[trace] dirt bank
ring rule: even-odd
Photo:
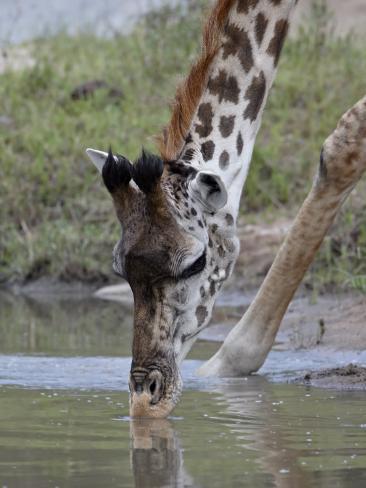
[[[357,293],[347,294],[330,294],[313,297],[305,294],[297,297],[292,301],[283,320],[276,339],[276,348],[283,350],[305,350],[317,347],[337,351],[347,350],[351,351],[362,351],[366,349],[366,296]],[[249,305],[254,296],[253,292],[245,295],[235,294],[237,304],[234,308],[229,300],[230,294],[226,298],[225,293],[218,301],[218,305],[215,309],[212,320],[212,325],[201,333],[200,338],[207,340],[222,341],[239,319]]]
[[[334,389],[351,390],[366,390],[366,368],[351,364],[350,364],[344,367],[328,369],[320,371],[307,372],[303,377],[298,378],[293,381],[296,383],[318,387]]]

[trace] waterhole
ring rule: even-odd
[[[130,364],[131,316],[130,307],[72,296],[57,300],[24,298],[1,294],[0,310],[0,487],[6,487],[145,487],[312,487],[358,487],[366,484],[366,395],[363,391],[344,392],[285,383],[304,369],[321,367],[334,361],[353,359],[344,355],[325,358],[312,350],[286,351],[275,347],[259,376],[227,380],[206,380],[195,376],[195,370],[219,345],[213,341],[200,341],[183,364],[184,392],[180,403],[170,419],[159,421],[132,421],[128,416],[128,395],[127,376]],[[243,305],[231,300],[217,311],[218,317],[234,316],[241,313]]]

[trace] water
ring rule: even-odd
[[[283,383],[285,379],[304,369],[348,361],[355,352],[325,356],[316,351],[284,351],[276,347],[262,371],[265,375],[233,380],[206,380],[196,377],[195,368],[219,346],[214,342],[200,341],[183,365],[185,388],[181,401],[170,419],[161,421],[131,421],[128,417],[127,375],[130,361],[130,307],[71,296],[55,301],[0,295],[0,487],[141,487],[339,487],[366,487],[366,393],[324,390]],[[220,307],[215,316],[226,321],[242,312],[243,307],[234,308],[231,300],[222,300],[226,307]],[[360,352],[354,359],[366,359]]]
[[[364,396],[360,394],[343,394],[286,385],[272,385],[259,377],[243,383],[223,386],[210,393],[191,390],[186,392],[172,419],[166,421],[130,422],[125,416],[128,400],[126,392],[37,389],[0,388],[0,481],[3,486],[51,487],[150,486],[205,486],[209,487],[238,486],[258,487],[285,486],[298,487],[323,486],[362,487],[366,481],[366,437]]]
[[[115,32],[126,32],[140,16],[163,5],[176,5],[180,0],[56,0],[1,0],[0,15],[0,41],[13,44],[18,44],[42,36],[54,34],[61,30],[74,34],[83,29],[91,30],[99,35],[109,35]]]

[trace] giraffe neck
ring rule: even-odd
[[[209,71],[207,85],[198,105],[189,136],[187,148],[200,156],[195,163],[198,169],[207,169],[219,174],[228,189],[229,197],[227,207],[236,218],[241,194],[246,179],[252,155],[255,139],[260,126],[262,114],[268,94],[274,79],[281,49],[288,29],[291,13],[297,0],[236,0],[230,9],[220,40],[220,48]]]

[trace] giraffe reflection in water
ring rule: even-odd
[[[223,384],[215,390],[219,396],[216,400],[223,405],[221,422],[227,427],[234,438],[233,442],[244,450],[242,479],[238,486],[253,486],[254,481],[263,481],[263,486],[272,486],[280,488],[309,487],[314,475],[300,464],[300,459],[304,454],[304,449],[289,448],[286,428],[288,423],[279,421],[278,392],[275,392],[276,386],[260,375],[246,378],[245,385],[240,390],[237,382]],[[174,426],[174,422],[164,419],[133,419],[130,424],[131,440],[131,464],[136,488],[157,487],[192,487],[201,486],[200,481],[193,478],[184,465],[184,447]],[[210,458],[210,485],[215,475],[211,470],[217,470],[217,486],[222,486],[225,469],[225,461],[223,454],[211,448],[212,444],[207,442],[207,452],[202,452],[202,458]],[[246,451],[254,460],[250,473],[244,461]],[[231,483],[230,479],[231,473],[227,471],[227,482]],[[211,417],[209,421],[216,422],[218,417]],[[234,417],[241,421],[233,421]]]

